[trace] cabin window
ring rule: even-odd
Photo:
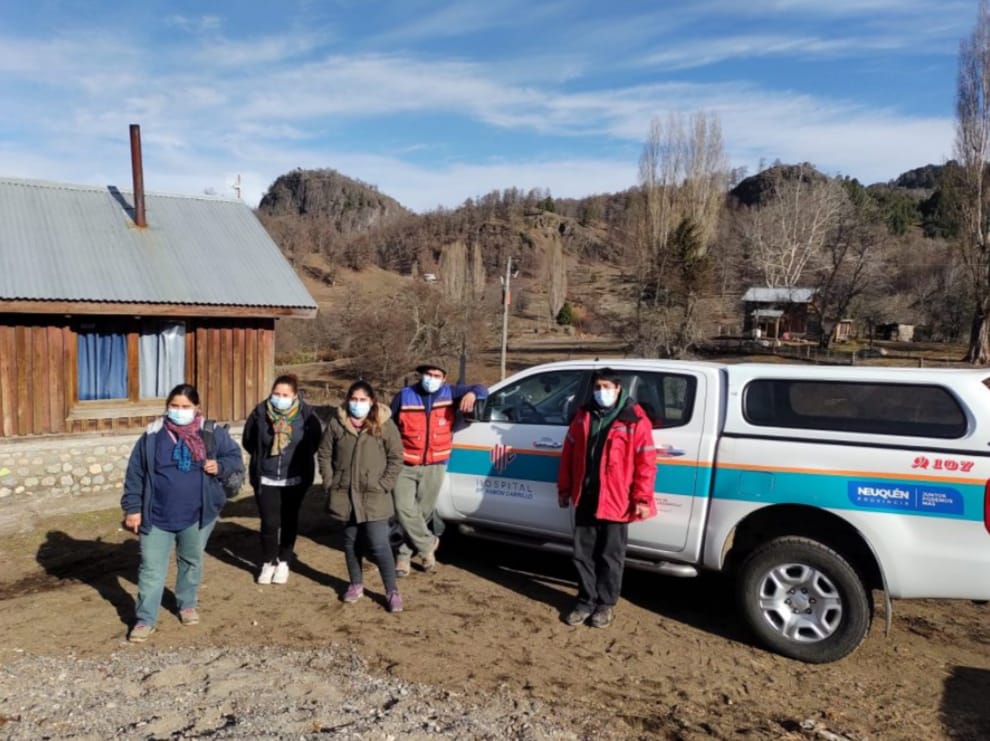
[[[186,322],[169,319],[107,319],[80,323],[77,327],[77,401],[121,400],[134,402],[164,398],[173,387],[185,381]]]
[[[139,344],[139,369],[140,383],[139,388],[140,398],[165,398],[172,388],[185,381],[185,322],[170,320],[144,320],[141,324]]]
[[[127,399],[128,393],[127,335],[113,326],[97,326],[94,322],[81,325],[77,338],[78,372],[78,399],[86,400]]]

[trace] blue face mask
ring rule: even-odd
[[[429,395],[439,390],[443,383],[441,379],[431,376],[423,376],[420,382],[422,387]]]
[[[291,407],[295,400],[295,398],[271,395],[270,402],[275,409],[281,411],[286,411]]]
[[[348,402],[349,415],[357,419],[362,419],[368,415],[370,411],[371,405],[371,401],[355,401],[353,400]]]
[[[175,425],[184,426],[192,423],[195,417],[196,410],[192,408],[169,408],[167,411],[167,416]]]
[[[593,393],[595,403],[602,408],[610,408],[615,405],[618,398],[618,390],[604,388],[602,389],[595,389]]]

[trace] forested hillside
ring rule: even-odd
[[[575,332],[623,339],[634,352],[656,355],[688,355],[713,335],[738,333],[742,325],[741,296],[749,286],[814,288],[816,308],[827,322],[852,317],[862,333],[883,321],[915,324],[922,339],[955,340],[966,335],[971,306],[959,258],[949,242],[958,228],[952,186],[954,165],[920,167],[884,184],[864,186],[852,179],[829,177],[807,164],[778,164],[727,185],[710,228],[684,216],[671,230],[662,259],[650,241],[651,195],[647,186],[579,199],[554,199],[548,191],[509,189],[466,199],[460,208],[414,214],[374,188],[331,170],[298,170],[278,178],[260,203],[259,217],[322,303],[320,319],[306,326],[286,324],[279,337],[280,352],[303,353],[320,350],[356,358],[357,370],[384,380],[398,372],[423,346],[449,356],[490,347],[501,316],[500,284],[509,257],[513,261],[513,323],[532,333]],[[375,340],[388,342],[391,360],[369,360]],[[700,247],[702,229],[711,228],[710,246]]]

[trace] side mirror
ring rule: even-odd
[[[469,417],[473,421],[489,421],[486,399],[477,399],[474,404],[473,409]]]

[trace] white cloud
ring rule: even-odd
[[[172,18],[173,36],[164,47],[144,48],[141,40],[106,29],[40,37],[0,36],[0,96],[16,115],[0,126],[0,174],[99,184],[130,182],[127,123],[141,123],[149,190],[232,193],[230,183],[239,172],[245,199],[253,206],[276,177],[295,168],[331,167],[372,184],[415,210],[452,205],[497,188],[548,188],[559,198],[620,190],[635,184],[638,151],[653,117],[705,109],[719,113],[733,164],[755,166],[759,159],[809,162],[871,182],[950,155],[952,135],[951,109],[942,118],[901,111],[876,109],[850,80],[847,97],[821,98],[746,79],[715,84],[692,81],[692,68],[733,59],[773,56],[781,60],[903,52],[928,45],[950,55],[956,52],[955,26],[974,15],[970,4],[893,0],[833,0],[829,3],[755,0],[745,6],[726,0],[680,3],[662,10],[634,11],[572,20],[561,3],[539,5],[508,0],[490,4],[448,4],[414,25],[383,21],[352,45],[343,27],[264,28],[260,34],[236,35],[229,20],[213,16]],[[741,17],[863,18],[846,35],[789,31],[774,23],[755,35],[742,29],[719,38],[680,33],[716,12],[728,28]],[[416,40],[449,39],[501,26],[506,35],[527,30],[530,44],[515,50],[493,33],[493,48],[443,56],[431,44],[417,52]],[[428,117],[468,134],[461,140],[414,127]],[[374,33],[380,28],[404,45],[400,54]],[[676,83],[660,75],[657,68],[680,68]],[[377,134],[366,138],[351,133],[366,122]],[[535,29],[524,28],[536,11],[547,21]],[[503,150],[487,144],[496,135]],[[636,66],[645,58],[653,67]]]

